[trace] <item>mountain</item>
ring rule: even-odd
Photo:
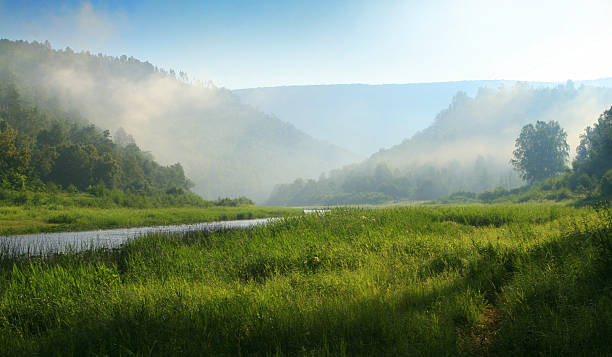
[[[454,96],[450,105],[439,113],[428,127],[388,149],[381,150],[359,164],[333,171],[317,180],[297,180],[292,183],[277,186],[269,199],[269,204],[284,205],[346,204],[378,203],[390,200],[424,200],[437,198],[458,190],[467,190],[479,192],[501,186],[511,188],[523,184],[509,164],[516,139],[524,125],[538,121],[557,121],[567,131],[569,144],[573,153],[585,128],[595,122],[601,113],[612,105],[612,88],[598,87],[569,82],[555,86],[520,83],[502,86],[496,89],[482,88],[473,97],[461,92]]]
[[[387,148],[400,142],[431,124],[440,110],[445,109],[458,92],[463,92],[469,96],[475,96],[480,88],[496,89],[501,86],[511,87],[518,82],[505,80],[471,81],[372,85],[356,84],[270,87],[233,90],[243,102],[290,123],[309,134],[334,143],[366,157],[382,148]],[[583,85],[612,87],[612,79],[602,79],[591,81],[575,81],[576,86]],[[534,87],[555,87],[560,83],[544,82],[527,82]]]
[[[355,160],[355,155],[330,143],[313,138],[291,125],[241,102],[239,97],[227,90],[208,85],[189,83],[185,74],[162,70],[149,63],[125,56],[113,57],[85,52],[75,53],[69,48],[54,51],[48,43],[0,40],[0,71],[10,72],[19,88],[41,108],[55,104],[68,111],[76,111],[99,127],[109,129],[113,133],[120,129],[130,134],[143,149],[150,152],[163,165],[180,162],[195,184],[194,191],[209,199],[224,196],[246,196],[260,202],[267,197],[275,184],[292,180],[298,177],[316,177],[322,172],[338,167]]]

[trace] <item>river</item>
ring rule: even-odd
[[[0,236],[0,251],[13,255],[44,255],[53,253],[84,250],[98,248],[113,248],[118,247],[129,239],[148,234],[157,233],[181,233],[195,231],[224,229],[229,228],[245,228],[265,224],[275,218],[263,218],[259,219],[226,221],[192,224],[146,227],[126,228],[76,232],[44,233],[7,236]]]

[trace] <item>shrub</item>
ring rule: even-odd
[[[481,200],[485,202],[490,202],[494,200],[495,199],[508,194],[509,192],[506,188],[502,187],[498,187],[493,191],[484,191],[477,197]]]
[[[603,196],[608,197],[612,197],[612,169],[609,169],[603,176],[600,181],[600,190]]]

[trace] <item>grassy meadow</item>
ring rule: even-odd
[[[90,355],[265,355],[435,355],[612,355],[612,217],[609,208],[579,208],[542,204],[517,205],[418,207],[372,209],[338,208],[327,213],[285,218],[254,229],[140,237],[118,249],[106,249],[38,258],[16,257],[0,254],[0,349],[3,355],[85,356]]]

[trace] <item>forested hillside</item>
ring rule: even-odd
[[[78,115],[65,112],[50,103],[43,109],[33,104],[31,98],[22,96],[10,73],[2,72],[0,76],[0,184],[3,189],[22,190],[26,188],[36,189],[46,185],[57,185],[66,189],[82,191],[96,187],[100,189],[116,189],[144,194],[159,192],[179,192],[187,190],[193,185],[185,176],[182,166],[179,162],[169,166],[159,165],[149,153],[143,151],[125,134],[114,140],[108,130],[99,129]]]
[[[501,186],[508,188],[518,187],[524,183],[510,165],[514,143],[523,125],[538,121],[558,121],[568,134],[568,142],[574,154],[578,145],[580,133],[612,103],[612,89],[579,85],[570,82],[556,87],[536,87],[520,83],[495,89],[482,89],[473,98],[461,92],[455,96],[451,104],[437,115],[432,125],[396,146],[380,151],[361,164],[330,172],[329,177],[322,177],[317,181],[298,180],[290,184],[277,186],[268,203],[292,205],[381,203],[392,200],[428,200],[447,195],[458,190],[480,192]]]
[[[333,145],[312,138],[291,125],[264,114],[240,102],[239,98],[227,90],[217,88],[210,84],[192,84],[184,73],[160,70],[149,63],[125,56],[111,57],[100,54],[76,53],[69,49],[55,50],[48,44],[0,40],[0,69],[12,73],[18,89],[29,97],[40,110],[56,107],[72,113],[79,113],[98,127],[108,129],[112,135],[120,129],[132,135],[143,150],[149,151],[164,165],[181,162],[187,175],[195,182],[194,191],[208,198],[231,196],[246,196],[260,201],[266,198],[275,184],[289,181],[299,177],[317,177],[320,173],[353,161],[354,155]]]

